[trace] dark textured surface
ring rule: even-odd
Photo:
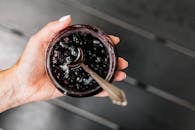
[[[127,130],[131,129],[140,130],[193,130],[195,129],[194,122],[195,118],[195,114],[187,109],[176,105],[160,98],[145,92],[136,88],[131,88],[128,84],[122,83],[116,84],[121,87],[128,93],[127,96],[129,103],[127,107],[122,108],[119,106],[114,105],[106,98],[96,98],[94,97],[81,99],[68,97],[61,98],[61,99],[74,105],[80,108],[96,114],[109,120],[120,125],[123,129]],[[55,129],[58,130],[62,129],[75,130],[79,129],[82,130],[88,130],[92,129],[96,130],[101,129],[109,129],[105,127],[93,122],[77,116],[65,110],[43,102],[44,103],[38,103],[26,105],[12,110],[7,111],[7,112],[0,114],[0,127],[6,130],[29,130],[33,129],[42,130],[51,130]]]
[[[48,103],[44,102],[38,102],[40,103],[35,103],[26,105],[15,109],[10,110],[4,113],[0,114],[0,128],[2,128],[5,130],[56,130],[89,130],[95,128],[103,130],[106,130],[107,128],[103,126],[97,124],[86,119],[80,117],[60,108]]]
[[[195,117],[195,113],[190,111],[189,110],[176,105],[171,103],[156,96],[145,92],[139,89],[135,88],[131,88],[128,84],[124,83],[118,83],[117,85],[119,86],[127,92],[127,98],[129,103],[127,107],[122,108],[119,106],[114,105],[110,103],[109,99],[93,98],[95,99],[86,98],[82,100],[80,99],[72,99],[68,97],[65,97],[64,100],[91,112],[97,114],[106,118],[114,122],[119,124],[125,129],[130,130],[128,129],[143,130],[175,130],[175,129],[179,130],[183,130],[187,129],[191,130],[195,129],[194,121]],[[95,106],[98,106],[98,108],[94,110],[94,100],[95,102]]]
[[[7,31],[1,28],[0,35],[1,40],[0,45],[0,57],[5,62],[1,62],[0,67],[5,68],[14,63],[24,47],[26,39],[23,37],[23,33],[28,37],[35,33],[45,24],[49,21],[57,19],[62,16],[67,14],[71,14],[73,18],[73,23],[84,23],[93,24],[103,29],[107,32],[120,36],[121,42],[118,48],[120,55],[126,58],[129,62],[129,67],[126,71],[128,75],[149,84],[187,100],[195,103],[194,89],[195,83],[195,73],[194,69],[195,63],[194,59],[171,49],[163,45],[147,39],[139,35],[105,21],[79,9],[73,2],[60,0],[56,1],[48,0],[16,0],[12,1],[8,0],[0,0],[0,24],[17,31]],[[124,129],[145,130],[195,130],[194,122],[195,118],[195,113],[187,108],[180,106],[146,92],[137,88],[131,88],[128,84],[120,83],[119,85],[124,89],[128,96],[129,105],[124,108],[112,105],[108,99],[104,98],[92,98],[76,99],[68,97],[62,99],[73,104],[81,108],[106,118],[121,125]],[[143,1],[137,0],[125,0],[118,2],[112,0],[108,1],[98,0],[99,1],[85,0],[79,0],[84,4],[97,9],[112,16],[131,24],[133,24],[152,32],[162,37],[168,38],[189,49],[195,50],[194,39],[194,9],[195,3],[191,0],[170,0],[172,1],[162,0]],[[83,129],[87,130],[94,129],[109,129],[105,127],[80,117],[55,106],[45,103],[37,103],[23,106],[0,114],[0,128],[7,130],[29,130],[33,129],[42,130],[46,129],[51,130],[56,129]],[[16,54],[15,58],[10,52]],[[5,43],[9,43],[9,46],[5,46]],[[16,50],[14,44],[18,44]]]
[[[195,9],[194,8],[195,4],[193,0],[125,0],[118,2],[117,2],[113,0],[106,1],[102,0],[95,1],[91,0],[76,0],[100,10],[103,12],[120,19],[127,22],[138,26],[148,31],[150,31],[156,34],[161,36],[172,40],[177,42],[183,46],[193,50],[195,51],[194,39],[195,29],[195,24],[194,20],[195,16],[194,13]]]

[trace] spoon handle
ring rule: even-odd
[[[86,65],[82,63],[81,62],[81,67],[88,73],[92,76],[92,77],[100,86],[101,87],[106,91],[107,91],[108,94],[110,99],[111,99],[113,104],[122,105],[120,106],[125,106],[127,105],[127,101],[124,91],[113,85],[102,78],[92,70]]]

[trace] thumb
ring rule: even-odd
[[[34,38],[32,39],[37,40],[43,44],[47,44],[48,43],[62,30],[69,26],[71,22],[71,16],[69,15],[65,15],[67,16],[64,16],[57,21],[54,21],[50,22],[46,25],[37,33],[32,37]]]

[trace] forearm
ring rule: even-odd
[[[7,69],[9,70],[0,71],[0,113],[6,110],[16,106],[18,105],[17,98],[16,94],[15,96],[14,84],[14,80],[12,72],[12,69]]]

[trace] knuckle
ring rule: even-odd
[[[52,21],[48,23],[47,22],[46,27],[48,27],[52,26],[57,22],[53,21]]]

